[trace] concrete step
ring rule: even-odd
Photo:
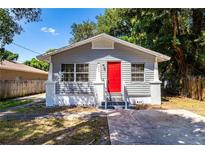
[[[123,105],[119,106],[120,105],[116,106],[109,105],[108,104],[107,109],[125,109],[125,106],[121,106]],[[105,107],[106,106],[102,105],[98,107],[101,109],[105,109]]]
[[[125,109],[125,102],[123,101],[116,102],[110,101],[108,101],[107,104],[107,109]],[[128,109],[134,109],[135,107],[136,106],[128,103],[128,105],[127,103],[128,107],[127,105]],[[100,106],[99,107],[99,108],[104,109],[105,107],[105,102],[102,102]]]
[[[109,101],[118,102],[122,102],[123,101],[122,94],[118,92],[114,93],[109,93],[107,101],[108,100]]]
[[[115,102],[119,102],[123,101],[122,97],[111,97],[107,99],[109,100],[107,101]]]
[[[110,94],[109,92],[110,96],[121,96],[123,95],[119,92],[110,92]]]
[[[115,105],[125,105],[125,102],[123,101],[116,102],[114,101],[109,101],[108,100],[107,105],[117,106]],[[101,105],[105,105],[105,102],[102,102]]]
[[[125,102],[121,101],[117,102],[109,101],[107,103],[107,109],[124,109],[125,107]],[[102,102],[101,104],[101,108],[103,108],[104,110],[105,106],[105,102]]]

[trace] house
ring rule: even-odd
[[[103,33],[85,40],[61,48],[51,53],[40,55],[36,58],[40,60],[48,61],[50,65],[48,80],[46,84],[46,102],[47,106],[76,105],[90,105],[101,106],[103,103],[106,108],[111,102],[121,102],[125,104],[125,107],[130,104],[142,103],[157,104],[161,104],[161,91],[158,73],[158,62],[168,61],[170,57],[128,42],[122,40]]]
[[[16,62],[12,62],[5,60],[1,62],[0,63],[0,80],[47,80],[48,78],[48,73],[44,71],[31,67],[21,63]]]

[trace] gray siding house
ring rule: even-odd
[[[125,104],[125,108],[131,104],[143,103],[156,104],[161,104],[161,98],[160,83],[158,75],[158,63],[169,60],[170,57],[128,42],[122,40],[103,33],[93,37],[70,45],[59,49],[51,53],[40,55],[37,58],[41,60],[48,61],[50,65],[48,81],[46,83],[46,102],[47,106],[81,105],[86,105],[101,106],[103,103],[105,108],[112,102],[121,102]]]

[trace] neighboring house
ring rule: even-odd
[[[15,62],[12,62],[5,60],[1,62],[0,63],[0,80],[47,80],[48,78],[48,73],[44,71],[28,66],[27,65]]]
[[[130,104],[142,103],[159,104],[161,103],[161,91],[159,78],[158,75],[158,63],[169,60],[170,57],[142,47],[105,34],[101,34],[91,38],[81,41],[59,49],[51,53],[40,55],[36,58],[50,62],[50,67],[46,90],[46,102],[47,106],[64,105],[92,105],[101,106],[102,102],[121,102],[125,102],[127,108],[127,103]]]

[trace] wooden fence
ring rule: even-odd
[[[18,97],[23,96],[34,94],[45,92],[45,80],[18,80],[20,81],[14,80],[7,80],[1,81],[0,79],[0,100],[3,99]]]
[[[188,80],[188,94],[189,92],[188,96],[191,98],[196,99],[201,101],[205,101],[205,77],[200,77],[201,76],[197,77],[189,77]]]

